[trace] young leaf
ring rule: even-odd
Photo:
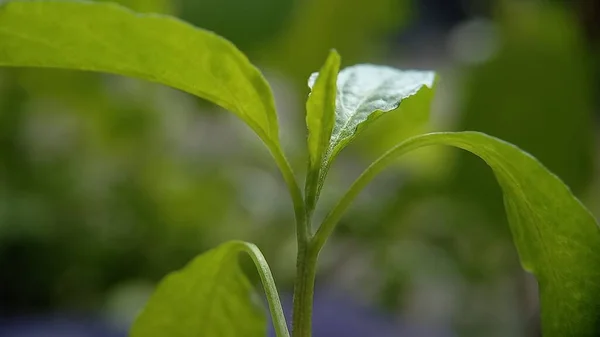
[[[600,227],[588,210],[577,200],[559,178],[550,172],[534,158],[513,145],[493,137],[478,132],[459,132],[455,133],[433,133],[413,137],[397,146],[378,159],[361,175],[325,220],[315,237],[315,248],[320,249],[344,211],[363,188],[383,169],[402,154],[421,147],[440,144],[453,146],[469,151],[483,159],[492,169],[503,192],[505,206],[513,236],[523,267],[535,275],[539,283],[542,311],[542,329],[545,337],[560,337],[564,336],[585,337],[599,336],[600,329]]]
[[[271,89],[261,74],[233,44],[211,32],[199,29],[169,16],[135,13],[121,6],[109,3],[37,1],[15,1],[0,5],[0,66],[41,67],[63,68],[104,72],[134,77],[168,85],[211,101],[236,114],[248,124],[272,150],[279,148],[277,119]]]
[[[340,65],[340,55],[333,49],[329,55],[325,63],[318,74],[314,73],[309,80],[309,86],[312,90],[306,104],[307,113],[306,120],[308,131],[309,168],[307,174],[306,192],[307,198],[311,203],[316,201],[316,196],[319,176],[324,156],[328,148],[334,124],[335,116],[336,92],[336,80]]]
[[[358,134],[362,130],[384,113],[396,109],[403,101],[416,94],[424,87],[432,88],[435,76],[433,72],[427,71],[402,71],[389,67],[364,64],[344,68],[339,74],[337,82],[336,117],[325,163],[325,167],[329,166],[338,153],[352,141]]]
[[[238,254],[243,251],[249,253],[258,269],[266,291],[278,337],[289,337],[282,310],[273,279],[264,258],[256,246],[240,241],[231,241],[198,256],[184,268],[167,276],[159,285],[147,304],[133,325],[130,333],[130,337],[161,337],[232,336],[264,337],[266,333],[266,322],[260,306],[252,300],[252,287],[237,263]]]

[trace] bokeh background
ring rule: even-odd
[[[100,337],[125,336],[127,328],[158,280],[202,252],[226,240],[241,239],[257,243],[269,261],[288,308],[294,272],[295,243],[291,203],[271,157],[255,135],[230,113],[182,92],[159,85],[111,75],[46,69],[0,69],[0,335],[10,337],[88,336]],[[356,63],[386,64],[400,68],[435,69],[441,76],[429,119],[396,111],[387,115],[343,153],[331,171],[316,216],[321,218],[371,160],[402,139],[429,130],[478,130],[508,140],[538,157],[549,169],[558,174],[598,217],[600,213],[600,2],[590,0],[173,0],[119,0],[122,4],[138,11],[168,13],[223,35],[238,45],[263,72],[274,88],[285,149],[299,178],[306,167],[304,108],[309,74],[319,69],[331,47],[339,50],[345,67]],[[539,336],[539,309],[535,279],[521,270],[503,211],[500,191],[489,169],[473,156],[440,146],[408,156],[373,182],[355,203],[321,255],[315,303],[315,337]],[[244,258],[250,278],[258,285],[258,277]]]

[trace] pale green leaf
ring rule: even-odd
[[[353,185],[348,192],[330,214],[316,235],[316,246],[322,246],[343,212],[369,181],[399,156],[415,149],[431,145],[450,145],[472,152],[484,160],[492,169],[503,192],[505,206],[511,230],[523,267],[535,275],[539,283],[542,317],[542,329],[545,337],[591,337],[600,335],[600,228],[590,212],[573,196],[571,192],[558,177],[551,173],[533,157],[513,145],[493,137],[478,132],[460,132],[456,133],[434,133],[413,137],[392,149],[370,166]]]
[[[366,127],[384,113],[398,108],[403,101],[419,93],[422,88],[427,87],[432,88],[434,82],[435,74],[429,71],[402,71],[389,67],[364,64],[344,68],[339,74],[337,81],[336,118],[328,150],[325,166],[329,166],[338,153],[345,147]]]
[[[172,17],[149,14],[138,14],[118,5],[107,3],[79,2],[31,1],[25,2],[15,1],[0,5],[0,66],[41,67],[63,68],[104,72],[134,77],[168,85],[211,101],[235,113],[248,124],[273,151],[278,149],[278,124],[271,89],[261,74],[233,44],[211,32],[199,29]]]
[[[256,246],[240,241],[230,241],[200,255],[181,270],[173,273],[164,278],[133,325],[130,333],[130,337],[196,337],[200,336],[239,337],[262,337],[266,336],[266,323],[263,310],[258,296],[253,292],[252,286],[237,263],[239,252],[247,252],[255,263],[266,291],[278,337],[289,337],[275,285],[266,261]]]
[[[309,166],[307,174],[306,192],[307,198],[311,204],[316,201],[320,173],[324,155],[326,155],[331,137],[335,119],[336,95],[336,82],[340,64],[340,55],[333,49],[318,75],[315,74],[309,78],[309,85],[312,89],[306,104],[307,115],[306,116],[306,122],[308,130],[308,140]]]
[[[130,337],[164,337],[227,336],[236,337],[240,336],[261,337],[266,336],[266,324],[264,313],[252,297],[254,290],[237,263],[239,248],[237,244],[226,243],[197,257],[183,269],[169,275],[160,283],[144,309],[133,325],[130,333]]]

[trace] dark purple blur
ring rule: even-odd
[[[0,319],[0,336],[3,337],[124,337],[128,334],[125,332],[110,328],[109,325],[100,320],[89,317],[84,317],[67,315],[53,316],[34,316],[6,319]]]
[[[392,317],[360,305],[342,296],[322,293],[316,295],[314,306],[314,337],[451,337],[450,333],[430,328],[419,328],[399,323]],[[58,316],[32,316],[10,319],[6,318],[0,319],[0,337],[123,337],[127,335],[126,331],[121,331],[98,319],[94,320],[90,317],[64,315]],[[284,300],[284,309],[287,313],[291,313],[291,299],[288,295]],[[268,335],[275,337],[271,327]]]

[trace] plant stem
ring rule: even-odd
[[[308,236],[306,217],[305,204],[300,187],[298,185],[294,174],[289,162],[279,145],[265,140],[270,151],[279,169],[288,188],[292,201],[295,215],[298,240],[300,243],[300,240],[306,241]]]
[[[312,331],[312,312],[317,259],[317,255],[310,242],[298,247],[297,265],[296,282],[294,287],[293,308],[293,318],[292,337],[311,337]]]
[[[317,254],[322,248],[329,237],[330,237],[339,221],[346,210],[359,194],[371,181],[380,172],[401,155],[418,148],[439,143],[436,138],[444,137],[447,133],[430,133],[412,137],[400,143],[382,155],[369,166],[354,182],[348,190],[329,213],[327,215],[313,237],[311,245]]]

